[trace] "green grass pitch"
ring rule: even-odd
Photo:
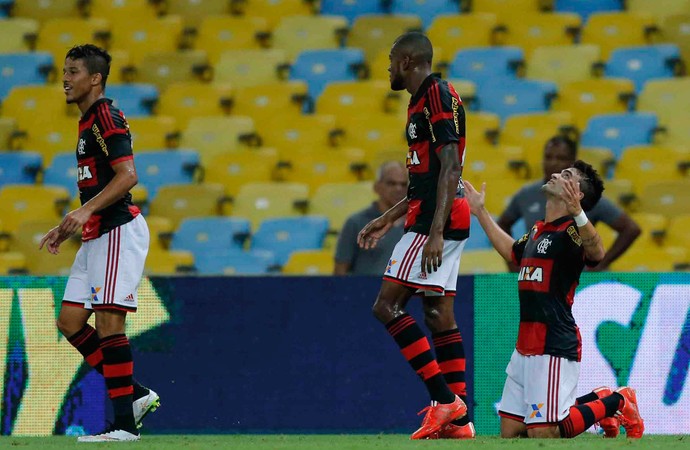
[[[15,449],[71,449],[75,448],[118,449],[127,448],[173,450],[180,449],[190,450],[194,449],[271,450],[349,450],[448,449],[515,450],[532,449],[658,449],[687,449],[690,445],[690,436],[648,435],[639,440],[629,440],[622,436],[616,439],[608,440],[598,436],[587,434],[573,439],[535,440],[524,439],[504,440],[494,436],[481,436],[474,440],[461,442],[445,440],[431,441],[410,441],[408,435],[398,435],[382,434],[380,435],[143,435],[141,441],[132,443],[78,444],[75,437],[56,436],[52,437],[16,437],[8,436],[0,437],[0,448]]]

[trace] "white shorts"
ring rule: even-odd
[[[137,308],[137,289],[143,274],[144,266],[149,246],[149,231],[143,215],[139,215],[132,220],[95,239],[84,242],[77,253],[67,283],[63,299],[64,304],[96,310],[103,309],[116,309],[134,312]]]
[[[410,287],[417,288],[417,292],[429,296],[455,296],[458,272],[461,256],[466,240],[459,241],[449,240],[444,240],[444,246],[441,265],[436,272],[428,273],[421,267],[422,250],[429,236],[407,231],[402,237],[395,247],[384,274],[384,279]]]
[[[525,356],[514,350],[506,370],[507,378],[505,383],[499,411],[500,416],[524,422],[528,428],[543,426],[551,426],[566,418],[569,414],[569,408],[575,404],[580,368],[579,362],[549,355]]]

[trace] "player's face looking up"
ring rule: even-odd
[[[547,182],[552,174],[559,173],[572,165],[574,161],[568,148],[564,143],[556,142],[548,142],[544,148],[543,163],[544,178]]]
[[[66,97],[67,104],[78,103],[88,95],[95,86],[99,86],[101,75],[98,73],[90,74],[83,60],[79,59],[75,60],[70,58],[66,58],[63,70],[63,87]]]
[[[563,186],[566,181],[573,179],[579,183],[583,175],[576,169],[571,167],[561,171],[561,172],[552,174],[551,177],[542,189],[546,192],[554,195],[559,196],[563,193]]]

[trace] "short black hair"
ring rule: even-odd
[[[585,195],[581,201],[581,205],[584,211],[589,211],[596,205],[601,198],[604,190],[604,185],[603,181],[595,169],[589,164],[581,160],[577,160],[572,166],[582,174],[582,178],[579,183],[581,192]]]
[[[70,49],[65,57],[74,60],[83,60],[86,67],[90,75],[97,73],[100,73],[102,78],[101,85],[104,90],[105,88],[110,69],[111,57],[107,51],[93,44],[76,45]]]
[[[399,36],[394,42],[393,47],[400,49],[403,55],[409,55],[413,61],[431,63],[433,58],[433,47],[430,40],[424,33],[416,31],[412,31]]]
[[[545,146],[552,145],[564,145],[569,152],[572,160],[577,160],[578,147],[577,142],[565,135],[560,134],[550,138],[547,142]]]

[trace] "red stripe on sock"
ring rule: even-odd
[[[415,323],[414,319],[410,316],[407,316],[394,325],[387,329],[392,336],[394,336],[398,334],[406,328]]]
[[[428,341],[426,337],[422,337],[413,343],[401,349],[403,356],[409,361],[415,357],[427,351],[430,351],[430,346]],[[434,364],[438,365],[434,360]]]
[[[438,363],[435,360],[430,362],[415,372],[425,381],[432,377],[437,375],[441,373]]]
[[[584,418],[578,408],[579,407],[572,406],[569,410],[569,415],[563,422],[566,435],[565,437],[574,437],[582,433],[586,430]]]
[[[592,402],[589,402],[581,406],[586,406],[591,409],[595,417],[596,421],[598,421],[606,417],[606,408],[601,400],[597,400]]]
[[[133,393],[133,386],[130,385],[125,387],[110,389],[108,390],[109,398],[112,399],[128,395],[132,395]]]
[[[438,347],[451,344],[454,343],[462,342],[462,339],[459,333],[454,335],[438,338],[434,338],[433,341],[435,347]]]
[[[451,391],[455,394],[459,396],[465,396],[466,394],[466,383],[464,382],[459,382],[455,383],[449,383],[448,386]]]
[[[131,376],[133,373],[133,362],[128,362],[116,364],[103,364],[103,373],[104,377],[109,378],[119,377],[126,376]]]
[[[85,358],[86,362],[92,367],[96,367],[97,365],[103,361],[103,355],[101,349],[99,348],[94,352],[86,357]]]
[[[466,359],[453,359],[447,361],[439,362],[439,365],[443,373],[460,372],[466,370]]]

